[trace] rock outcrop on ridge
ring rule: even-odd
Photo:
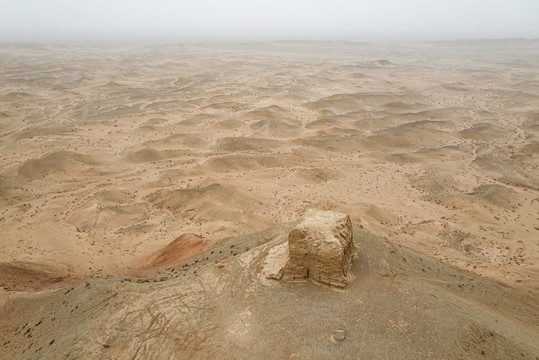
[[[290,231],[288,239],[289,257],[283,271],[283,279],[288,280],[304,279],[308,278],[318,282],[325,283],[333,286],[344,287],[351,278],[352,259],[357,255],[357,250],[353,242],[353,231],[350,217],[346,214],[323,210],[309,209],[304,215],[303,219],[295,228]]]

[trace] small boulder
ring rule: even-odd
[[[288,242],[289,258],[283,270],[283,279],[288,280],[304,279],[308,278],[318,282],[340,287],[344,287],[351,278],[351,271],[352,261],[357,255],[357,250],[353,242],[353,230],[351,221],[348,215],[341,213],[312,209],[308,209],[302,220],[289,234]]]

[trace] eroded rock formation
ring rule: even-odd
[[[309,278],[315,281],[328,284],[333,286],[344,287],[351,277],[350,269],[357,250],[353,242],[353,232],[351,220],[348,215],[336,212],[308,209],[304,215],[302,220],[289,234],[288,242],[289,258],[283,270],[283,278],[287,280],[304,279]]]

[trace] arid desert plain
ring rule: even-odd
[[[539,40],[516,39],[398,44],[331,42],[284,42],[237,44],[179,44],[115,48],[0,44],[0,359],[330,359],[454,358],[459,359],[538,359],[539,348]],[[267,279],[263,274],[267,258],[308,208],[348,213],[354,227],[359,256],[354,262],[354,280],[343,290],[308,282],[285,282]],[[330,337],[337,327],[348,333],[343,341]]]

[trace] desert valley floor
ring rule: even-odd
[[[147,281],[174,282],[180,291],[189,292],[201,282],[220,288],[237,283],[236,293],[249,293],[260,304],[268,286],[285,287],[289,295],[302,285],[319,294],[311,305],[329,307],[332,295],[351,305],[351,295],[311,284],[269,285],[260,280],[215,279],[214,272],[233,268],[236,274],[255,272],[263,261],[256,257],[271,251],[269,244],[280,241],[280,231],[299,219],[306,209],[316,208],[349,214],[360,239],[378,238],[381,254],[393,245],[411,264],[427,258],[444,277],[462,276],[462,282],[479,281],[491,298],[462,294],[462,305],[472,298],[488,306],[499,295],[511,315],[504,328],[486,320],[474,327],[455,353],[439,348],[451,358],[479,358],[496,347],[490,358],[509,358],[522,349],[522,358],[536,359],[539,340],[539,41],[519,39],[502,41],[469,41],[420,44],[377,44],[334,42],[284,42],[225,45],[181,44],[107,49],[69,46],[0,45],[0,334],[4,350],[12,358],[164,358],[210,358],[224,351],[232,358],[270,358],[277,344],[289,344],[275,353],[280,358],[328,358],[328,349],[305,347],[309,341],[282,334],[278,342],[249,348],[240,342],[264,336],[261,328],[252,333],[238,325],[233,342],[224,336],[184,338],[185,347],[161,342],[162,354],[142,341],[115,354],[113,337],[85,343],[85,339],[105,335],[80,329],[68,322],[41,330],[74,335],[71,342],[37,336],[32,340],[21,329],[25,323],[36,323],[55,308],[58,320],[69,313],[60,311],[58,294],[81,293],[89,286],[94,300],[114,288],[119,295],[141,291],[147,304],[170,295],[165,289],[149,290]],[[421,285],[383,285],[362,274],[361,263],[350,291],[371,285],[392,294],[417,291]],[[469,356],[482,337],[498,330],[506,339]],[[227,319],[224,309],[216,325],[256,316],[256,310],[237,309],[235,320]],[[403,353],[409,358],[439,358],[437,352],[420,352],[421,344],[413,342],[414,349]],[[396,353],[366,352],[365,358],[399,358]],[[422,287],[415,296],[428,308],[430,293]],[[406,323],[384,314],[385,319],[406,333]],[[96,303],[102,317],[115,321],[103,303]],[[287,316],[274,298],[268,306],[283,317]],[[195,323],[199,333],[218,331]],[[71,298],[72,304],[85,304],[84,297]],[[363,358],[342,355],[334,349],[335,358]],[[453,316],[448,309],[435,316]],[[135,326],[123,317],[125,327]],[[357,247],[374,250],[373,244]],[[432,328],[426,321],[421,329]]]

